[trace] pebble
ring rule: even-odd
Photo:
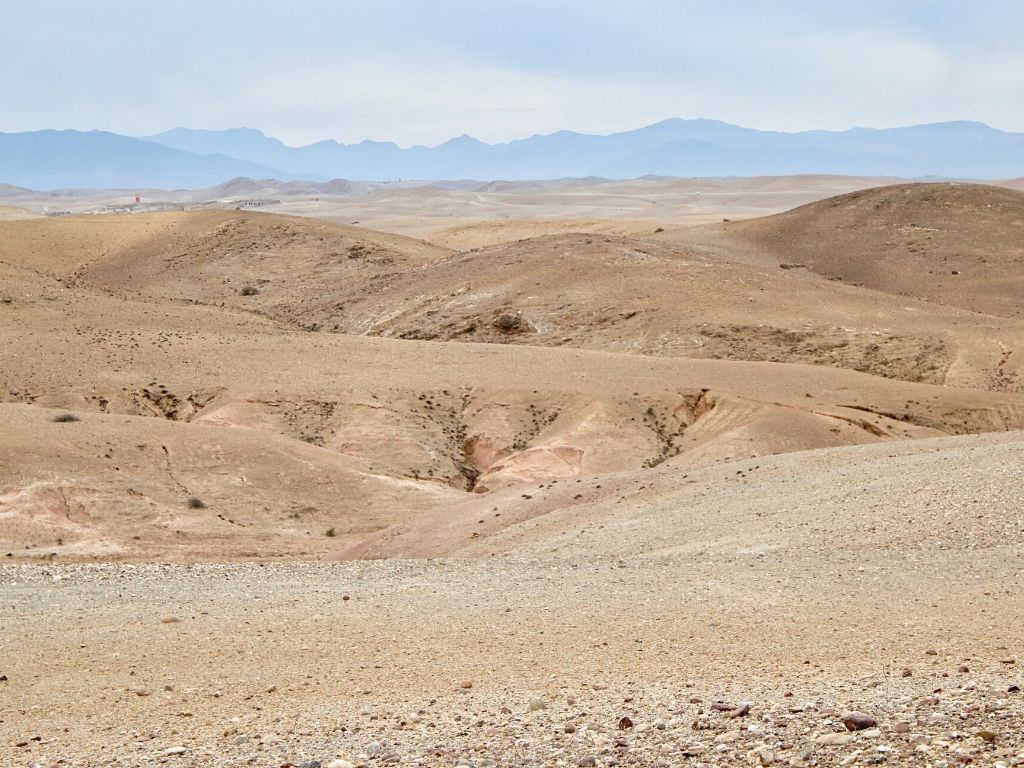
[[[857,712],[848,712],[843,715],[841,719],[844,724],[849,731],[857,731],[872,728],[877,725],[876,719],[863,713]]]
[[[751,702],[741,702],[736,708],[731,711],[729,715],[731,718],[735,718],[745,716],[750,712],[752,706]]]
[[[370,755],[379,755],[383,753],[384,749],[382,744],[377,741],[373,741],[366,745],[364,749],[365,752]]]
[[[855,738],[852,734],[846,733],[828,733],[817,737],[815,740],[817,744],[824,746],[842,746],[853,742]]]
[[[174,756],[183,755],[187,753],[187,748],[182,746],[177,746],[168,748],[163,751],[163,756]]]

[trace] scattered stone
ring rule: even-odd
[[[634,724],[632,720],[627,716],[623,716],[618,722],[618,730],[627,730],[633,728]]]
[[[384,749],[382,744],[377,741],[373,741],[366,745],[364,749],[365,752],[370,755],[379,755],[383,753]]]
[[[843,715],[841,719],[845,726],[850,731],[859,731],[875,727],[877,723],[876,719],[860,712],[850,712]]]
[[[547,706],[542,700],[538,699],[532,699],[529,703],[529,710],[532,712],[546,710]]]
[[[728,714],[730,718],[734,718],[746,716],[750,711],[752,706],[752,702],[742,702]]]
[[[164,756],[176,756],[183,755],[187,753],[187,748],[182,746],[176,746],[165,749],[162,754]]]
[[[326,768],[356,768],[354,764],[346,760],[340,758],[333,760],[327,764]]]
[[[580,768],[593,768],[597,764],[595,756],[590,755],[579,758],[576,762],[576,765]]]
[[[840,746],[848,744],[854,741],[855,737],[849,733],[828,733],[817,737],[815,740],[817,744],[824,746]]]
[[[160,619],[160,623],[165,624],[179,623],[182,621],[179,617],[172,615],[166,615]]]

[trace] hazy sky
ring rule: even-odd
[[[976,119],[1004,129],[1024,131],[1024,2],[1020,0],[559,0],[134,0],[0,0],[0,132],[48,128],[100,128],[139,136],[178,126],[221,128],[249,125],[296,145],[328,137],[350,142],[367,138],[433,144],[464,132],[492,142],[562,129],[605,133],[639,126],[669,117],[712,117],[753,127],[789,130],[896,125],[954,119]]]

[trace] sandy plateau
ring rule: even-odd
[[[0,191],[0,764],[7,766],[399,766],[1024,765],[1024,193],[1007,184],[912,184],[883,179],[799,177],[734,180],[563,181],[539,184],[339,185],[333,193],[244,180],[201,192],[144,193],[167,204],[114,215],[121,193]]]

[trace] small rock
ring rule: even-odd
[[[752,706],[752,702],[741,702],[738,706],[729,713],[729,717],[734,718],[746,716],[750,711]]]
[[[172,615],[166,615],[160,619],[160,623],[165,624],[179,623],[182,621],[179,617]]]
[[[370,755],[379,755],[383,753],[384,749],[382,744],[377,741],[373,741],[366,745],[363,751]]]
[[[911,724],[906,721],[898,721],[893,726],[893,731],[896,733],[906,733],[910,732],[911,728]]]
[[[299,764],[298,768],[321,768],[321,762],[318,760],[308,760],[310,761],[305,761]]]
[[[596,764],[596,758],[593,756],[585,756],[580,758],[576,761],[576,765],[580,768],[593,768]]]
[[[984,729],[977,731],[976,735],[981,738],[987,742],[993,742],[997,738],[997,734],[991,730]]]
[[[529,703],[529,710],[532,712],[539,711],[547,709],[547,706],[543,701],[539,699],[532,699]]]
[[[763,745],[747,753],[748,762],[755,766],[769,766],[774,764],[779,761],[774,750],[767,745]]]
[[[473,687],[473,683],[470,681],[465,681],[460,684],[460,688],[463,689],[470,689]]]
[[[828,733],[817,737],[815,740],[817,744],[824,746],[842,746],[852,742],[856,739],[851,733]]]
[[[327,764],[327,768],[355,768],[354,764],[346,760],[338,758],[334,760]]]
[[[634,724],[632,720],[627,716],[623,716],[618,722],[618,730],[627,730],[633,728]]]
[[[849,731],[859,731],[875,727],[877,723],[876,719],[860,712],[850,712],[844,714],[841,719],[844,724]]]
[[[938,655],[938,651],[934,649],[929,649],[925,651],[925,655],[932,656],[936,656]]]
[[[187,753],[187,748],[182,746],[177,746],[168,748],[163,751],[163,756],[174,756],[183,755]]]

